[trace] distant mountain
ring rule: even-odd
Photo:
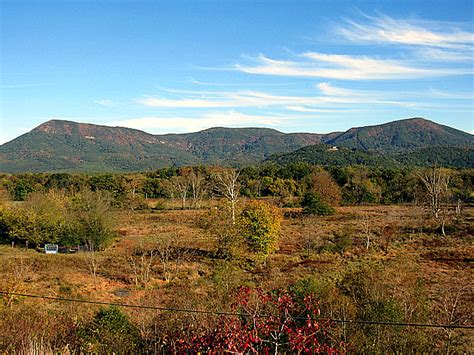
[[[474,147],[474,136],[468,133],[421,118],[413,118],[395,121],[380,125],[352,128],[334,138],[327,141],[328,144],[367,151],[377,151],[383,153],[406,153],[420,148],[437,147]]]
[[[424,167],[436,165],[445,167],[458,168],[470,168],[474,167],[474,149],[470,148],[450,147],[437,147],[421,148],[408,153],[394,154],[383,154],[373,151],[365,151],[343,147],[335,148],[325,144],[316,144],[299,149],[293,152],[271,156],[265,161],[281,164],[288,164],[296,162],[305,162],[310,164],[326,166],[348,166],[359,165],[377,167],[391,167],[414,166]]]
[[[382,166],[428,166],[436,164],[442,166],[459,168],[464,167],[474,167],[474,136],[447,126],[440,125],[422,118],[414,118],[386,123],[382,125],[352,128],[332,139],[325,139],[326,146],[319,144],[302,148],[292,152],[271,156],[266,160],[282,163],[301,161],[322,165],[338,165],[342,166],[353,165]],[[337,147],[337,149],[330,149],[330,147]]]
[[[118,127],[111,127],[57,120],[52,120],[40,125],[28,133],[0,146],[0,172],[39,172],[50,171],[115,172],[140,171],[167,166],[176,166],[206,164],[219,165],[239,165],[255,163],[273,154],[292,151],[304,146],[320,142],[334,136],[305,133],[286,134],[272,129],[258,128],[214,128],[194,133],[182,134],[153,135],[138,130]]]
[[[0,172],[18,173],[23,172],[117,172],[142,171],[167,166],[197,165],[201,164],[212,165],[239,166],[257,163],[266,159],[282,162],[305,160],[316,164],[365,165],[395,165],[404,164],[425,165],[434,159],[439,159],[446,163],[455,158],[457,166],[472,166],[472,150],[474,146],[474,136],[464,132],[420,118],[414,118],[373,126],[353,128],[345,132],[336,132],[327,134],[297,133],[286,134],[272,129],[260,128],[213,128],[194,133],[180,134],[153,135],[135,129],[111,127],[57,120],[48,121],[22,136],[0,146]],[[329,150],[330,146],[336,146],[339,150]]]

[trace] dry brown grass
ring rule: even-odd
[[[464,219],[445,239],[436,234],[433,227],[418,208],[411,206],[358,206],[354,207],[336,207],[336,215],[323,217],[300,216],[295,209],[286,209],[278,251],[268,259],[265,265],[252,266],[244,259],[231,264],[213,257],[214,241],[209,239],[198,223],[205,210],[175,210],[127,212],[120,215],[119,237],[112,247],[100,254],[100,263],[96,284],[89,271],[82,255],[46,255],[30,250],[0,246],[0,289],[53,296],[63,296],[93,300],[162,306],[166,305],[193,308],[221,309],[229,306],[231,291],[239,285],[244,284],[270,289],[285,287],[306,276],[337,277],[355,262],[378,262],[385,266],[384,282],[395,298],[399,299],[407,313],[411,309],[410,292],[421,281],[428,293],[429,305],[437,316],[434,322],[466,322],[472,324],[470,312],[474,307],[472,281],[472,262],[474,255],[472,228],[474,208],[466,209]],[[137,287],[133,280],[131,267],[127,260],[127,246],[148,237],[155,241],[170,240],[174,252],[168,261],[173,273],[171,278],[164,277],[162,265],[158,257],[153,263],[150,280],[145,286]],[[35,306],[42,304],[56,307],[65,307],[56,303],[16,297],[9,302],[10,307],[21,304]],[[128,311],[145,331],[145,324],[156,321],[148,311]],[[91,306],[86,313],[98,308]],[[21,269],[14,271],[15,264]]]

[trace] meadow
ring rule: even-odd
[[[199,209],[179,209],[180,200],[158,200],[148,199],[148,208],[133,210],[123,208],[115,210],[117,234],[111,244],[104,250],[88,253],[47,255],[19,245],[12,247],[6,244],[0,247],[0,289],[4,291],[75,299],[170,308],[231,312],[241,286],[265,290],[289,290],[296,295],[316,295],[321,319],[381,321],[400,323],[472,324],[472,273],[474,208],[466,207],[457,221],[450,226],[446,237],[440,236],[435,224],[428,219],[425,210],[414,204],[339,206],[331,216],[303,215],[300,208],[279,208],[282,215],[280,235],[275,250],[265,258],[257,258],[248,248],[242,247],[230,257],[222,257],[217,251],[220,243],[213,213],[228,206],[225,201],[217,199],[205,201]],[[85,351],[152,352],[174,351],[173,344],[214,328],[222,317],[218,315],[119,307],[116,318],[106,318],[111,324],[102,324],[100,337],[93,337],[83,329],[94,328],[99,312],[111,309],[104,306],[3,295],[0,311],[0,349],[7,352],[70,352]],[[373,352],[412,351],[469,352],[473,345],[472,330],[437,328],[332,323],[329,327],[332,341],[346,344],[339,351]],[[239,212],[253,199],[241,198],[238,204]],[[121,332],[113,331],[117,326],[121,329],[133,329]],[[274,201],[268,198],[263,200],[271,206]]]

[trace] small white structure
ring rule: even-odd
[[[44,249],[45,253],[48,254],[57,254],[59,248],[57,244],[45,244]]]

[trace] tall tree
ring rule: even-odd
[[[239,192],[240,188],[240,184],[238,180],[240,174],[240,170],[230,169],[224,169],[219,171],[215,175],[216,185],[217,191],[221,194],[229,201],[231,208],[231,213],[232,223],[235,223],[235,208],[238,201]]]

